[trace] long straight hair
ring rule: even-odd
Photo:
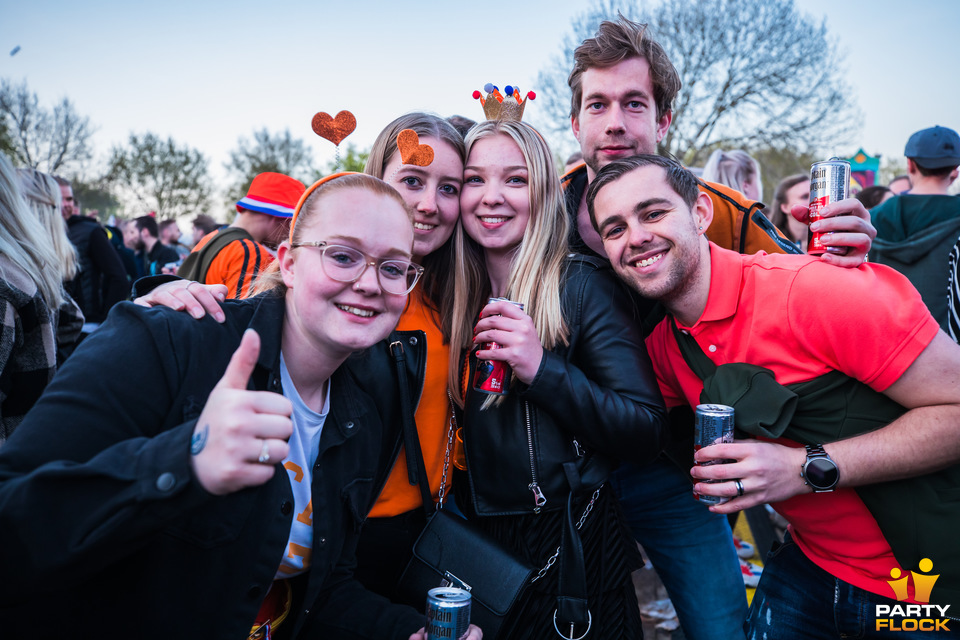
[[[59,185],[54,177],[31,168],[19,168],[17,174],[23,195],[28,205],[44,227],[52,241],[60,266],[62,281],[74,280],[78,270],[78,259],[76,250],[68,238],[66,223],[61,212],[61,191]]]
[[[523,154],[527,167],[530,216],[523,238],[514,255],[505,295],[511,300],[523,304],[525,312],[532,318],[542,345],[548,350],[568,342],[569,332],[563,316],[560,296],[568,247],[567,243],[569,223],[565,213],[558,175],[550,149],[536,130],[521,122],[486,121],[477,125],[468,134],[466,140],[467,158],[472,147],[480,139],[505,134],[516,143]],[[491,288],[483,248],[465,233],[462,222],[458,222],[454,235],[455,283],[450,331],[450,349],[449,387],[456,403],[462,407],[464,401],[460,381],[463,350],[472,348],[473,328],[477,316],[487,301]],[[502,397],[491,397],[484,402],[483,409],[502,402]]]
[[[374,141],[363,172],[386,181],[386,166],[398,149],[397,136],[405,129],[411,129],[421,138],[432,137],[451,145],[463,164],[466,156],[463,138],[452,125],[438,116],[421,112],[413,112],[399,117],[385,127]],[[420,260],[425,272],[418,286],[424,302],[439,315],[444,342],[449,340],[449,326],[450,304],[454,295],[453,267],[454,263],[452,235],[444,244]]]
[[[35,284],[41,297],[53,313],[64,303],[60,264],[51,239],[39,220],[33,213],[23,197],[14,169],[5,155],[0,152],[0,253],[25,271]],[[0,277],[6,277],[0,266]]]

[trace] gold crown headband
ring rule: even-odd
[[[473,98],[480,100],[487,120],[514,121],[521,121],[527,100],[533,100],[537,97],[533,91],[529,91],[524,98],[521,98],[519,88],[514,86],[505,86],[506,97],[500,93],[499,88],[488,82],[484,87],[485,97],[478,91],[473,91]]]

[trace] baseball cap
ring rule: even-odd
[[[949,128],[938,126],[915,132],[909,139],[906,144],[904,155],[912,160],[925,169],[936,169],[960,165],[960,135],[955,131]]]
[[[245,209],[256,212],[282,218],[292,218],[298,201],[306,189],[305,185],[299,181],[283,174],[271,172],[264,172],[256,176],[251,183],[247,194],[236,203],[237,210]]]

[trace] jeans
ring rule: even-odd
[[[643,466],[624,464],[611,475],[611,484],[617,493],[630,528],[657,571],[675,608],[685,635],[689,640],[734,640],[743,638],[743,624],[747,609],[745,588],[732,538],[732,532],[725,516],[713,513],[693,498],[692,485],[685,473],[663,457]]]
[[[876,605],[897,605],[897,601],[861,589],[843,581],[822,570],[808,559],[788,534],[783,544],[769,554],[744,628],[749,639],[784,640],[847,638],[886,640],[893,638],[920,638],[953,637],[960,629],[960,621],[948,620],[948,631],[901,631],[904,627],[903,619],[893,618],[896,631],[891,631],[889,626],[877,630]]]

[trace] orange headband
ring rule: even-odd
[[[311,185],[306,190],[300,198],[296,206],[291,220],[289,240],[293,244],[294,232],[295,226],[300,212],[304,204],[308,198],[318,187],[332,180],[343,176],[352,175],[358,175],[358,172],[347,171],[345,172],[338,172],[322,178]]]

